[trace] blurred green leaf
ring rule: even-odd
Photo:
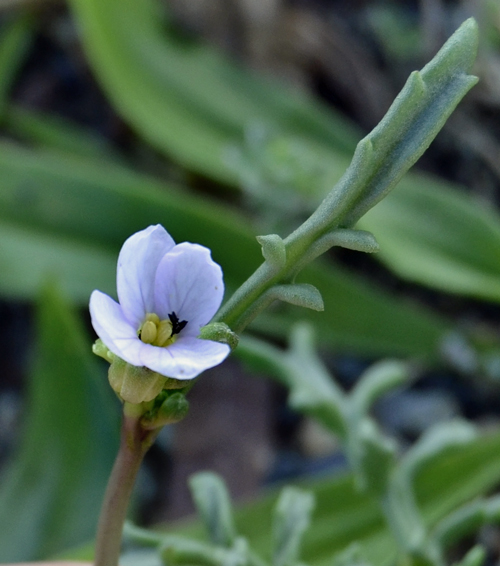
[[[300,559],[302,539],[304,534],[309,526],[311,521],[311,517],[315,504],[313,495],[308,491],[301,490],[287,485],[281,492],[274,510],[273,523],[273,566],[292,566],[299,563]]]
[[[305,533],[302,554],[304,562],[320,566],[331,564],[332,555],[358,540],[361,544],[362,552],[377,566],[389,566],[394,559],[396,547],[388,532],[375,500],[357,492],[351,475],[323,480],[300,482],[300,487],[312,491],[317,503],[310,527]],[[496,485],[500,478],[500,433],[479,439],[455,452],[440,456],[417,474],[416,483],[417,496],[427,522],[432,525],[453,509],[477,495],[486,493]],[[253,549],[264,556],[268,556],[271,545],[271,534],[269,530],[269,519],[277,495],[264,498],[258,502],[245,506],[235,514],[238,531],[249,538]],[[201,528],[195,524],[179,530],[183,534],[201,535]]]
[[[236,535],[232,510],[232,506],[226,484],[220,476],[212,472],[200,472],[191,476],[188,481],[192,497],[200,517],[204,523],[212,544],[229,548],[235,541]]]
[[[500,216],[490,208],[484,206],[473,197],[444,184],[428,181],[424,175],[410,178],[396,191],[366,214],[358,223],[360,227],[374,232],[380,245],[379,258],[401,277],[448,292],[500,302]]]
[[[33,38],[32,19],[29,15],[20,13],[22,15],[17,15],[4,23],[1,30],[0,49],[0,116],[3,120],[3,116],[12,84],[27,53]]]
[[[53,286],[45,288],[38,305],[37,320],[38,347],[34,366],[29,379],[28,400],[22,412],[24,428],[19,447],[2,476],[0,487],[0,561],[8,562],[42,559],[57,551],[78,544],[93,536],[104,490],[118,444],[118,404],[114,405],[104,373],[91,353],[89,340],[85,337],[79,321]]]
[[[50,115],[11,104],[5,109],[4,127],[11,134],[25,140],[31,144],[35,144],[41,147],[50,148],[84,156],[118,160],[118,156],[113,152],[107,140],[91,130],[78,126],[70,121],[54,115]]]
[[[227,146],[242,139],[244,127],[252,123],[265,123],[285,132],[318,139],[344,152],[352,151],[358,137],[350,123],[302,95],[243,70],[206,45],[200,45],[174,38],[162,24],[158,3],[149,0],[69,0],[81,29],[83,43],[93,69],[116,109],[146,140],[185,166],[220,181],[235,182],[234,173],[224,166],[222,159]]]
[[[43,282],[49,277],[57,280],[63,289],[73,300],[81,304],[87,303],[92,289],[97,287],[112,294],[115,288],[114,282],[116,270],[116,254],[108,251],[101,246],[70,237],[61,237],[35,227],[23,226],[1,219],[0,224],[0,293],[7,298],[32,300],[36,297]]]
[[[395,543],[388,532],[378,506],[375,500],[357,491],[352,475],[299,482],[301,488],[312,491],[317,503],[310,527],[305,533],[301,556],[305,562],[314,566],[326,566],[332,563],[333,554],[342,550],[359,540],[362,555],[367,556],[375,566],[388,566],[393,563],[396,550]],[[416,482],[417,497],[427,523],[432,526],[452,510],[479,495],[487,493],[500,482],[500,433],[480,438],[456,451],[439,456],[417,473]],[[272,546],[272,533],[270,527],[270,519],[279,494],[274,493],[242,507],[235,514],[238,532],[249,538],[252,549],[269,559]],[[203,540],[205,532],[201,522],[190,522],[166,527],[169,532],[197,538]],[[92,552],[90,547],[66,553],[66,558],[92,559]]]
[[[224,269],[226,285],[230,290],[241,284],[262,261],[261,251],[248,220],[230,208],[183,192],[176,186],[165,184],[116,164],[53,152],[31,151],[5,142],[0,144],[0,291],[7,296],[32,298],[47,274],[57,274],[63,289],[83,305],[95,287],[114,295],[115,289],[115,269],[118,250],[128,236],[150,224],[162,223],[176,240],[198,242],[210,248],[214,258]],[[317,324],[319,344],[373,354],[418,355],[431,360],[437,357],[441,338],[449,329],[448,322],[424,309],[380,291],[359,280],[339,266],[332,267],[318,261],[301,273],[300,279],[319,288],[324,300],[326,312],[320,313],[294,308],[285,308],[258,318],[253,327],[269,335],[282,337],[287,334],[292,320],[304,318]]]

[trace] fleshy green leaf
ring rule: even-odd
[[[314,310],[315,311],[324,311],[324,302],[318,289],[312,285],[305,283],[301,284],[297,284],[277,285],[271,288],[268,292],[273,299],[289,303],[293,305]]]
[[[406,84],[381,122],[360,144],[370,143],[370,150],[359,154],[360,159],[353,158],[352,171],[345,172],[347,177],[351,174],[359,176],[355,184],[367,184],[357,199],[357,205],[347,211],[344,221],[346,225],[350,225],[356,221],[378,202],[395,186],[402,176],[418,159],[430,144],[457,105],[478,79],[468,74],[476,56],[478,40],[477,23],[471,18],[462,24],[435,56],[421,71],[412,73]],[[361,158],[362,153],[368,154]]]

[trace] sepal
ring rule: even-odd
[[[134,404],[138,404],[152,400],[162,391],[166,384],[167,378],[144,367],[140,367],[129,364],[115,355],[109,368],[108,373],[109,382],[112,388],[123,401]]]

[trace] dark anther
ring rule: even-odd
[[[168,314],[168,316],[172,324],[172,335],[180,333],[185,326],[187,325],[188,321],[183,320],[181,321],[180,322],[175,312],[171,312],[173,313]]]

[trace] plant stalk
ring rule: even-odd
[[[125,411],[122,423],[120,447],[106,488],[97,530],[94,566],[117,566],[119,560],[123,526],[125,521],[130,498],[138,471],[144,457],[157,435],[158,431],[145,431],[140,424],[140,416],[128,416]]]

